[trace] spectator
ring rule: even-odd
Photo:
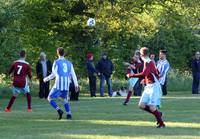
[[[112,94],[112,85],[111,76],[113,72],[114,68],[112,61],[109,59],[106,53],[104,53],[103,52],[102,57],[98,62],[96,66],[97,71],[100,78],[100,96],[103,97],[104,95],[104,83],[105,79],[108,86],[108,94],[111,98]]]
[[[192,94],[198,94],[199,83],[200,79],[200,53],[198,50],[195,54],[195,56],[193,60],[192,61],[192,69],[193,81],[192,90]]]
[[[76,88],[76,86],[75,85],[72,77],[70,75],[70,80],[69,91],[70,101],[78,101],[79,99],[80,88],[79,87],[77,91]]]
[[[46,58],[46,54],[43,52],[40,53],[40,58],[38,62],[37,61],[36,70],[37,77],[39,81],[39,98],[43,99],[41,98],[43,98],[47,99],[49,92],[49,81],[45,83],[45,82],[42,80],[46,77],[51,74],[52,65],[51,61],[47,60]]]
[[[159,53],[159,61],[157,63],[157,68],[160,74],[159,82],[160,82],[162,89],[163,95],[166,96],[167,94],[167,75],[170,68],[170,66],[168,60],[166,58],[167,51],[165,50],[160,50]]]
[[[90,91],[90,96],[92,97],[96,97],[96,74],[97,72],[94,65],[93,60],[93,54],[92,53],[88,53],[87,56],[87,68],[89,81]]]

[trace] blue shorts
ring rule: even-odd
[[[138,80],[138,78],[130,78],[128,81],[128,86],[130,87],[134,87]]]
[[[57,99],[58,97],[65,98],[67,99],[68,97],[68,91],[66,90],[60,91],[62,90],[57,90],[56,88],[52,88],[50,92],[48,97],[52,99]]]
[[[144,89],[142,96],[141,96],[139,104],[142,103],[146,104],[144,105],[160,106],[161,104],[161,100],[162,92],[159,82],[157,82],[153,84],[147,84]]]
[[[17,94],[24,93],[22,94],[30,93],[30,89],[28,85],[27,84],[24,88],[16,87],[13,86],[12,90],[13,94]]]

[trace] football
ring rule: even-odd
[[[95,19],[93,18],[89,18],[87,22],[87,26],[92,27],[94,27],[96,23]]]

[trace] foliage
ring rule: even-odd
[[[2,59],[0,65],[0,72],[5,73],[6,69],[11,62],[17,58],[17,52],[22,48],[28,50],[28,60],[34,68],[40,52],[45,50],[50,60],[55,59],[55,51],[57,47],[62,46],[66,49],[68,57],[74,64],[80,78],[86,76],[85,61],[87,52],[93,52],[96,60],[100,58],[101,52],[105,51],[109,52],[109,56],[114,62],[116,71],[114,77],[123,77],[124,69],[122,65],[122,61],[128,61],[134,51],[142,46],[147,46],[151,48],[152,52],[157,54],[159,49],[165,48],[169,51],[168,58],[172,66],[181,70],[188,70],[188,64],[194,51],[200,49],[200,42],[199,14],[200,9],[199,7],[200,1],[196,0],[150,0],[139,0],[135,1],[129,0],[125,1],[115,0],[109,0],[105,1],[101,0],[79,0],[75,1],[59,0],[0,0],[0,45],[1,49],[0,58]],[[91,28],[86,25],[87,19],[91,17],[95,18],[97,23],[95,27]]]

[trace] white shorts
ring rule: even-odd
[[[138,80],[138,78],[130,78],[128,81],[128,86],[130,87],[134,87]]]
[[[139,102],[139,104],[144,103],[145,105],[160,106],[161,104],[161,100],[162,92],[161,87],[159,82],[156,82],[152,84],[147,84],[144,88],[144,90]]]

